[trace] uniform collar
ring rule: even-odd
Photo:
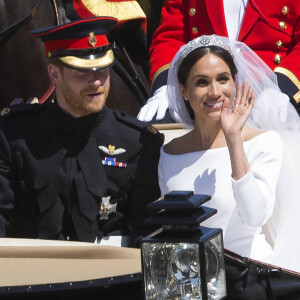
[[[102,123],[105,118],[107,114],[107,109],[104,105],[104,108],[100,111],[96,113],[81,117],[77,118],[76,118],[65,112],[61,109],[57,103],[55,103],[56,119],[59,129],[65,132],[69,132],[73,135],[79,134],[87,134],[90,132],[101,123]]]

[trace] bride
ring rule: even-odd
[[[227,38],[211,35],[197,38],[181,48],[173,60],[169,71],[168,86],[167,90],[170,112],[174,119],[190,129],[186,134],[173,140],[162,148],[158,171],[162,195],[173,190],[192,190],[196,193],[208,194],[213,197],[206,205],[216,208],[219,213],[203,223],[205,226],[222,228],[225,248],[244,256],[300,272],[300,260],[298,256],[300,243],[297,239],[296,229],[299,224],[300,199],[296,188],[300,170],[300,160],[297,155],[297,151],[300,147],[300,133],[299,118],[287,96],[281,93],[277,85],[276,76],[253,51],[244,44]]]

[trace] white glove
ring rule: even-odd
[[[147,102],[141,109],[137,117],[139,120],[148,122],[152,120],[156,113],[156,120],[160,120],[164,118],[165,115],[168,108],[167,88],[166,84],[155,91],[154,95],[150,98],[149,98]]]

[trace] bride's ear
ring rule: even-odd
[[[180,83],[179,84],[179,89],[185,101],[189,100],[187,99],[184,86]]]

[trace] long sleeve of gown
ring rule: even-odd
[[[256,142],[246,149],[246,153],[250,166],[250,170],[245,176],[238,180],[231,179],[234,196],[239,214],[244,225],[254,228],[262,226],[269,219],[272,214],[275,203],[275,192],[281,166],[283,153],[283,148],[281,139],[278,133],[271,132],[267,135],[264,135],[263,139],[258,138]]]

